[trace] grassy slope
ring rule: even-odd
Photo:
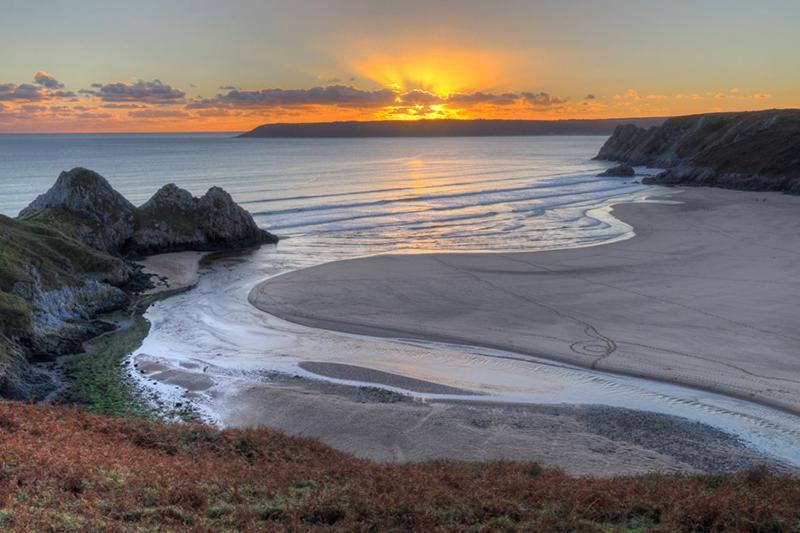
[[[112,281],[122,281],[125,270],[121,260],[99,252],[65,235],[57,229],[33,222],[23,222],[0,215],[0,383],[6,379],[14,380],[11,361],[10,346],[12,338],[24,339],[31,337],[31,302],[13,292],[16,283],[31,284],[38,283],[43,291],[67,286],[79,286],[86,273],[98,273],[101,279]]]
[[[462,464],[436,461],[414,465],[379,465],[343,454],[310,439],[288,437],[270,430],[220,431],[201,425],[171,425],[144,420],[97,416],[75,409],[0,402],[0,529],[29,530],[186,529],[216,531],[332,528],[340,530],[439,530],[640,531],[650,529],[697,531],[780,531],[800,527],[800,480],[774,477],[756,471],[735,476],[678,477],[662,475],[601,480],[579,479],[533,465],[508,463]]]
[[[31,283],[35,280],[30,267],[36,268],[43,289],[51,289],[63,286],[73,286],[81,283],[77,275],[92,272],[108,272],[119,271],[122,267],[121,260],[98,252],[70,238],[56,230],[39,224],[22,222],[0,215],[0,333],[11,335],[27,330],[29,326],[30,303],[11,292],[16,282]]]

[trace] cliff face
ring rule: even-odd
[[[33,356],[51,356],[78,351],[83,340],[99,331],[103,326],[91,320],[96,313],[121,307],[126,304],[129,296],[120,288],[131,278],[133,268],[121,259],[100,252],[46,225],[23,222],[0,215],[0,396],[22,398],[42,396],[51,384],[46,374],[38,373],[27,364],[27,358]]]
[[[659,184],[712,186],[746,190],[781,191],[800,195],[800,110],[769,110],[753,112],[706,114],[671,118],[662,125],[646,129],[631,125],[620,125],[602,147],[596,159],[624,162],[633,165],[643,165],[667,169],[662,175],[642,181]]]
[[[124,257],[181,250],[223,250],[277,242],[277,237],[257,227],[250,214],[235,203],[225,191],[215,186],[199,199],[172,184],[165,186],[140,208],[136,208],[97,173],[82,167],[61,174],[53,187],[35,200],[14,219],[0,215],[0,397],[41,398],[52,385],[48,375],[37,371],[27,363],[30,357],[50,357],[80,351],[83,341],[105,330],[107,326],[94,320],[96,314],[127,306],[130,294],[125,289],[134,278],[138,267]]]

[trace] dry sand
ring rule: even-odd
[[[800,198],[772,193],[754,193],[709,189],[692,189],[673,196],[674,203],[642,203],[617,205],[613,214],[635,228],[636,237],[612,244],[553,252],[387,255],[330,263],[272,278],[253,290],[250,301],[259,308],[287,320],[314,327],[370,335],[424,339],[491,347],[563,361],[587,367],[678,383],[754,400],[800,414]]]

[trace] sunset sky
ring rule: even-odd
[[[255,1],[75,1],[0,0],[0,132],[177,131],[243,131],[263,123],[421,118],[586,118],[660,116],[716,111],[800,106],[800,1],[523,1]]]

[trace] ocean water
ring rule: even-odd
[[[330,261],[380,253],[417,253],[435,251],[523,251],[594,245],[631,237],[634,230],[612,216],[608,207],[620,201],[639,201],[664,192],[626,179],[595,177],[608,164],[591,160],[605,139],[601,137],[379,139],[236,139],[228,135],[0,135],[0,213],[14,215],[53,183],[59,171],[81,165],[98,171],[135,204],[143,203],[162,185],[171,181],[197,194],[219,184],[252,213],[259,224],[284,238],[277,246],[265,246],[250,254],[220,260],[205,269],[196,288],[155,304],[146,312],[152,328],[142,346],[133,353],[128,363],[153,358],[184,371],[199,369],[215,383],[209,390],[189,393],[192,401],[212,422],[229,423],[236,391],[263,381],[264,372],[282,372],[314,379],[325,379],[302,370],[297,363],[310,360],[354,364],[472,390],[491,400],[537,403],[592,403],[655,411],[701,421],[735,434],[752,445],[800,465],[800,418],[765,407],[689,388],[606,374],[518,355],[473,347],[421,342],[413,339],[377,339],[318,330],[289,323],[253,308],[246,298],[257,283],[285,272]],[[140,380],[167,401],[186,401],[188,392],[176,386]],[[424,400],[437,396],[400,390]]]
[[[162,185],[171,181],[199,195],[213,185],[220,185],[253,214],[259,224],[285,237],[313,235],[328,246],[359,247],[366,254],[392,250],[499,249],[534,249],[584,244],[620,237],[628,230],[625,226],[584,216],[587,210],[610,200],[642,193],[643,187],[627,180],[596,178],[595,173],[608,165],[590,160],[605,139],[601,137],[467,138],[424,139],[241,139],[219,134],[188,135],[0,135],[0,213],[13,216],[52,184],[60,171],[81,165],[99,172],[136,205],[144,202]]]

